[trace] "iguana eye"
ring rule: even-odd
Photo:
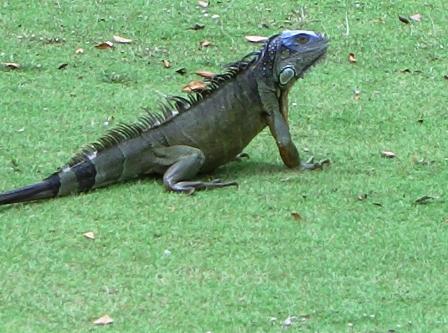
[[[309,38],[308,37],[304,35],[300,35],[296,40],[299,44],[303,44],[302,45],[307,43],[309,40]]]

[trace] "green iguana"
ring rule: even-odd
[[[147,113],[132,124],[122,124],[107,133],[96,142],[85,147],[65,166],[39,183],[0,194],[0,205],[43,199],[84,192],[113,183],[147,175],[163,175],[163,183],[168,190],[189,193],[199,190],[229,186],[237,184],[216,179],[208,182],[193,180],[198,174],[208,172],[234,159],[262,129],[268,126],[275,140],[284,163],[288,168],[307,169],[321,168],[322,163],[301,163],[298,152],[291,138],[288,122],[288,93],[296,80],[325,54],[328,44],[324,35],[310,31],[286,31],[269,38],[260,51],[251,53],[239,61],[228,65],[227,71],[208,80],[208,88],[187,98],[170,96],[159,114]]]

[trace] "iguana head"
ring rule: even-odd
[[[280,44],[274,64],[274,73],[281,88],[289,85],[290,81],[301,77],[308,68],[309,68],[325,54],[328,45],[328,41],[323,35],[310,31],[286,31],[279,35]]]
[[[278,84],[281,88],[285,88],[304,74],[304,72],[308,69],[325,54],[328,44],[328,40],[321,34],[310,31],[295,30],[293,31],[286,31],[270,38],[266,46],[263,62],[272,72],[268,74],[273,75],[274,82]]]
[[[280,101],[283,115],[287,121],[287,96],[290,89],[293,84],[297,79],[302,77],[304,73],[324,55],[328,46],[328,39],[323,35],[312,31],[295,30],[291,31],[285,31],[280,34],[271,37],[267,42],[260,56],[259,68],[266,81],[270,81],[274,86],[278,93],[278,97]]]

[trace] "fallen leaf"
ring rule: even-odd
[[[93,322],[93,324],[98,325],[106,325],[111,324],[113,323],[113,319],[109,316],[108,315],[104,315]]]
[[[100,49],[108,49],[113,48],[113,43],[109,41],[105,41],[105,42],[100,43],[96,45],[95,44],[95,48]]]
[[[212,72],[200,70],[196,71],[195,74],[204,78],[211,79],[213,79],[217,74]]]
[[[21,66],[17,63],[3,63],[4,66],[10,69],[19,69]]]
[[[79,48],[75,50],[75,54],[83,54],[84,53],[84,49],[83,48]]]
[[[353,96],[354,100],[358,101],[361,97],[361,91],[359,89],[355,89],[353,92]]]
[[[204,24],[196,23],[191,27],[188,29],[192,30],[196,30],[195,31],[204,29],[205,27],[205,25]]]
[[[83,236],[88,239],[93,240],[95,239],[95,235],[94,232],[90,231],[85,233],[84,232]]]
[[[427,166],[432,164],[436,162],[433,160],[428,160],[424,158],[413,157],[412,161],[416,164],[418,165]]]
[[[199,6],[203,8],[207,8],[209,5],[208,1],[199,0],[198,3]]]
[[[400,14],[399,19],[402,23],[409,24],[410,24],[410,21],[407,17],[403,16],[401,16]]]
[[[418,13],[415,14],[410,16],[410,20],[411,19],[416,22],[420,22],[422,18],[422,15]]]
[[[187,72],[186,68],[185,67],[181,67],[183,68],[180,68],[174,71],[177,73],[181,75],[185,75]]]
[[[108,126],[114,121],[114,117],[115,116],[111,115],[110,116],[109,115],[105,121],[104,121],[103,125],[107,127]]]
[[[288,316],[283,322],[283,327],[286,328],[291,327],[289,326],[293,325],[297,318],[296,316]]]
[[[20,132],[18,133],[23,132],[25,131],[25,127],[23,127],[21,128],[16,130],[16,132]]]
[[[382,151],[381,154],[382,157],[389,158],[395,158],[396,156],[396,154],[394,152],[390,151]]]
[[[162,60],[163,64],[165,68],[170,68],[171,67],[171,63],[167,60]]]
[[[349,62],[352,63],[352,64],[357,62],[357,61],[356,57],[354,53],[349,53],[348,58]]]
[[[116,35],[113,36],[113,41],[120,44],[128,44],[133,42],[131,41],[133,40],[129,39]]]
[[[204,90],[208,87],[207,86],[205,83],[205,82],[198,80],[195,80],[191,81],[181,89],[183,90],[181,91],[189,93],[194,92],[199,92]]]
[[[205,48],[211,46],[212,44],[211,42],[207,40],[204,40],[200,42],[200,48]]]
[[[431,202],[437,198],[431,196],[425,195],[421,197],[420,197],[413,202],[416,204],[421,204],[419,205],[427,204]]]
[[[266,41],[270,38],[267,37],[251,35],[247,35],[246,37],[245,35],[245,39],[250,42],[255,43],[261,43]]]
[[[68,65],[68,63],[62,63],[62,64],[58,66],[59,71],[60,70],[65,69]]]
[[[357,199],[357,200],[362,201],[366,200],[368,196],[366,193],[361,193],[363,194],[358,194]]]
[[[292,212],[291,214],[292,218],[296,221],[298,221],[302,219],[301,215],[297,212]]]

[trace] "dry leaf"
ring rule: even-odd
[[[165,68],[169,68],[171,67],[171,63],[167,60],[163,59],[165,60],[162,60],[162,62]]]
[[[100,49],[108,49],[113,48],[113,43],[109,41],[105,41],[107,42],[103,42],[96,45],[95,48]]]
[[[83,48],[79,48],[75,50],[75,54],[83,54],[84,53],[84,49]]]
[[[403,16],[401,16],[400,14],[399,19],[402,23],[409,24],[410,24],[410,21],[407,17]]]
[[[431,196],[425,195],[421,197],[420,197],[413,202],[416,204],[421,204],[419,205],[427,204],[431,202],[437,198]]]
[[[129,39],[116,35],[113,36],[113,41],[120,44],[128,44],[133,42],[131,41],[133,40]]]
[[[422,18],[422,15],[418,13],[415,14],[410,16],[411,19],[416,22],[420,22]]]
[[[366,200],[368,196],[366,193],[362,193],[364,194],[358,194],[357,199],[357,200],[362,201]]]
[[[396,154],[394,152],[390,151],[382,151],[381,154],[382,157],[389,158],[395,158],[396,156]]]
[[[59,71],[60,70],[65,69],[68,65],[68,63],[64,63],[58,66]]]
[[[297,318],[296,316],[288,316],[283,322],[283,327],[286,328],[291,327],[289,326],[293,325]]]
[[[200,42],[200,46],[201,48],[205,48],[211,46],[212,44],[211,42],[207,40],[204,40]]]
[[[199,6],[203,8],[207,8],[209,5],[208,1],[203,1],[199,0],[198,3]]]
[[[353,97],[355,101],[356,101],[360,100],[361,96],[361,91],[359,89],[355,89],[353,92]]]
[[[213,73],[213,72],[198,70],[198,71],[194,72],[198,75],[204,78],[211,79],[212,79],[218,74]]]
[[[107,315],[105,315],[92,322],[96,325],[106,325],[111,324],[113,323],[113,319],[109,316]]]
[[[181,75],[185,75],[187,72],[186,68],[185,67],[181,67],[183,68],[180,68],[174,71],[177,73]]]
[[[205,82],[198,80],[195,80],[191,81],[181,89],[183,90],[181,91],[189,93],[194,92],[199,92],[204,90],[208,87],[207,86],[205,83]]]
[[[349,53],[348,58],[349,62],[352,63],[352,64],[357,62],[357,61],[356,57],[354,53]]]
[[[19,69],[21,66],[17,63],[3,63],[4,66],[10,69]]]
[[[205,28],[205,25],[204,24],[196,23],[191,27],[188,29],[195,30],[201,30]]]
[[[83,236],[88,239],[93,240],[95,239],[95,235],[94,232],[90,231],[85,233],[84,232]]]
[[[268,37],[259,36],[251,35],[247,35],[249,36],[245,36],[245,39],[250,42],[255,43],[260,43],[264,42],[268,40]]]
[[[291,215],[293,219],[297,221],[301,220],[302,217],[301,216],[298,212],[292,212]]]

